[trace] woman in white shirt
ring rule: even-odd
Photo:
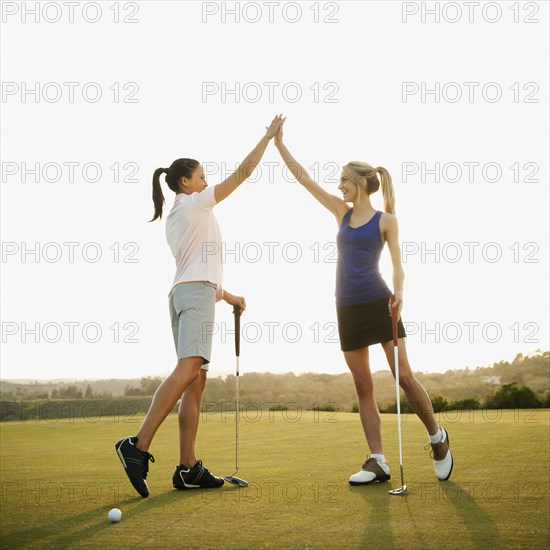
[[[221,233],[212,208],[233,193],[251,174],[261,159],[270,140],[274,137],[283,121],[282,116],[276,116],[257,145],[243,161],[237,170],[223,182],[210,189],[207,185],[202,167],[197,160],[184,158],[175,160],[170,167],[156,169],[153,176],[153,198],[155,209],[153,221],[162,217],[164,198],[159,179],[162,172],[170,189],[176,193],[173,206],[168,215],[166,223],[166,234],[168,243],[176,260],[176,273],[169,295],[169,303],[172,327],[178,362],[173,372],[158,388],[145,418],[136,436],[124,438],[115,444],[117,453],[133,486],[141,496],[147,497],[149,493],[146,481],[149,461],[154,462],[154,458],[148,451],[155,432],[181,396],[179,411],[180,461],[173,475],[173,486],[178,489],[220,487],[224,483],[223,479],[212,475],[195,456],[194,446],[212,343],[212,328],[214,321],[214,304],[222,299],[244,311],[246,303],[243,297],[233,295],[222,289]]]

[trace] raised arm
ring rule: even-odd
[[[283,130],[281,125],[275,137],[274,142],[286,165],[298,182],[304,187],[326,208],[335,216],[339,225],[349,208],[345,201],[336,196],[329,193],[313,180],[305,169],[291,154],[283,142]]]
[[[256,146],[245,158],[234,172],[224,181],[214,187],[214,193],[216,201],[219,202],[223,200],[233,193],[252,173],[260,161],[270,140],[274,137],[281,124],[282,119],[281,115],[277,115],[266,130],[266,134],[261,139]]]

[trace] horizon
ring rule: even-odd
[[[158,377],[164,378],[170,374],[170,372],[161,374],[147,375],[129,378],[123,377],[97,378],[68,378],[46,379],[35,379],[31,378],[19,379],[8,379],[0,377],[0,382],[7,382],[23,384],[28,382],[49,383],[78,382],[86,381],[91,382],[98,381],[121,380],[134,380],[149,376],[153,378]],[[522,355],[523,358],[541,356],[550,351],[538,349],[527,354],[519,352],[511,359],[502,359],[494,362],[473,367],[466,366],[461,368],[455,368],[445,371],[475,370],[479,368],[491,368],[495,365],[504,362],[511,363],[518,355]],[[323,375],[338,376],[344,374],[351,374],[350,371],[338,373],[332,373],[313,371],[302,371],[298,372],[292,371],[281,372],[261,371],[252,371],[244,372],[240,368],[240,375],[241,377],[247,374],[267,374],[280,375],[293,374],[297,376],[310,374],[317,375]],[[229,375],[235,375],[235,371],[218,374],[212,378],[225,378]],[[391,374],[389,367],[385,369],[373,370],[372,375],[382,372]],[[445,373],[422,371],[415,371],[416,374],[443,374]]]

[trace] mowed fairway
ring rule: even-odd
[[[8,422],[1,424],[1,547],[6,548],[403,548],[548,548],[549,533],[549,410],[450,412],[438,419],[448,431],[455,459],[454,473],[448,482],[437,482],[428,452],[423,448],[428,439],[417,417],[406,415],[403,423],[405,478],[410,492],[408,497],[389,496],[387,490],[400,484],[395,415],[383,415],[382,424],[386,456],[393,470],[390,483],[350,488],[347,477],[358,470],[367,452],[358,414],[303,411],[271,412],[253,410],[241,418],[240,475],[251,484],[246,490],[226,484],[221,490],[177,492],[170,483],[177,461],[177,415],[170,415],[157,434],[151,450],[156,459],[149,472],[150,497],[144,500],[132,490],[114,450],[115,440],[136,433],[141,417]],[[234,467],[234,414],[205,414],[200,422],[197,454],[212,472],[221,476],[232,474]],[[106,513],[115,506],[123,510],[122,522],[110,525]]]

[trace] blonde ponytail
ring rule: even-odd
[[[384,204],[384,209],[386,213],[395,214],[395,194],[391,176],[385,168],[381,167],[377,167],[375,170],[378,175],[379,173],[381,184],[381,188]]]

